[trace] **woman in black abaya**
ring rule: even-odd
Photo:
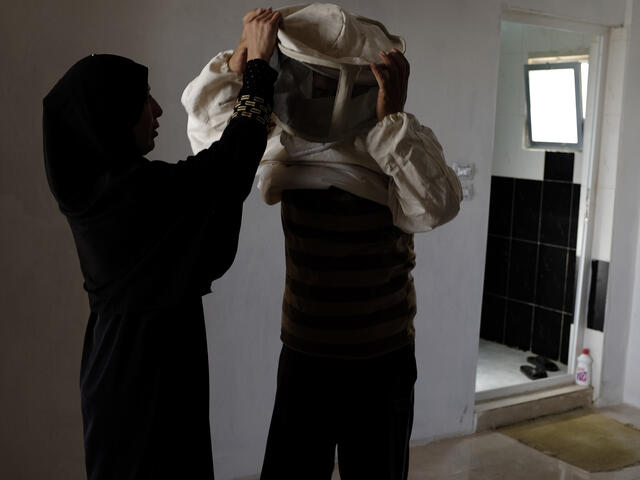
[[[161,109],[148,91],[147,68],[125,58],[111,55],[91,55],[73,66],[45,98],[43,121],[45,164],[50,187],[73,232],[91,308],[83,351],[80,382],[87,472],[90,480],[154,479],[163,478],[213,479],[209,422],[208,358],[201,296],[210,291],[210,284],[229,268],[236,254],[242,207],[266,144],[267,128],[258,118],[239,115],[232,119],[220,140],[198,154],[174,165],[142,157],[152,149]],[[264,116],[270,112],[275,74],[265,61],[272,53],[280,17],[268,10],[256,10],[245,26],[248,38],[248,58],[241,95],[265,99]]]

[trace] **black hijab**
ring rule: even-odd
[[[71,67],[45,98],[43,104],[43,130],[45,166],[50,187],[64,214],[73,215],[84,213],[108,190],[115,177],[139,161],[141,157],[135,146],[133,128],[140,116],[148,94],[147,68],[129,59],[114,55],[96,55],[84,58]]]
[[[215,187],[213,153],[205,150],[195,158],[174,164],[147,160],[137,150],[133,131],[148,97],[147,68],[125,58],[112,55],[92,55],[81,60],[66,73],[44,100],[43,128],[45,164],[50,187],[72,230],[92,311],[97,312],[122,312],[174,305],[188,297],[198,299],[210,290],[210,284],[228,269],[236,253],[242,208],[242,201],[213,204],[210,193]],[[224,193],[227,187],[223,186],[217,189]]]

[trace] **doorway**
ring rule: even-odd
[[[603,57],[606,29],[517,12],[506,13],[501,24],[501,44],[486,260],[475,398],[484,400],[571,382],[577,349],[582,345],[586,292],[585,270],[590,250],[592,203],[588,193],[592,190],[599,129],[599,106],[603,81]]]

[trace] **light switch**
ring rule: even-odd
[[[475,173],[475,164],[471,164],[463,165],[457,163],[453,163],[452,168],[458,177],[462,180],[473,180]]]

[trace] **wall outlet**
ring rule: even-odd
[[[463,200],[470,200],[473,198],[474,192],[474,188],[472,183],[462,183]]]

